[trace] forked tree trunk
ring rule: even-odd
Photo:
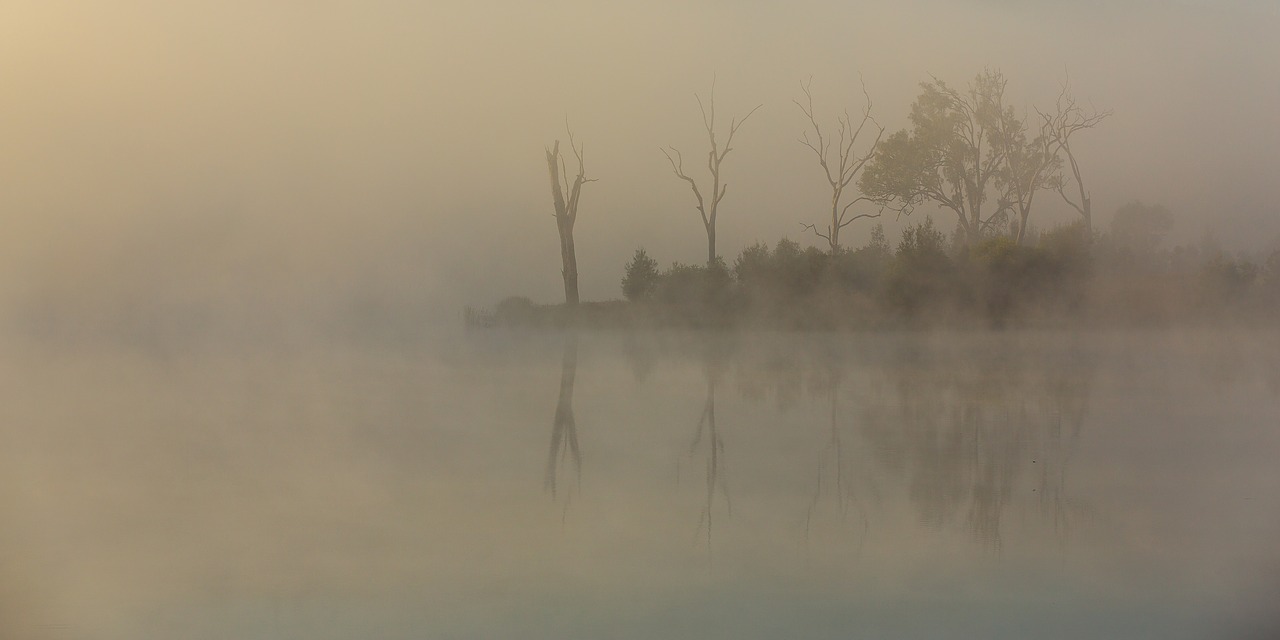
[[[727,189],[721,178],[721,166],[724,159],[732,149],[731,145],[737,130],[760,106],[753,109],[741,120],[733,119],[730,124],[728,135],[722,146],[716,139],[715,129],[714,80],[713,83],[709,110],[696,95],[702,113],[704,126],[707,133],[710,148],[707,165],[712,178],[711,191],[705,198],[696,180],[686,174],[683,170],[683,156],[676,148],[670,147],[671,154],[665,149],[660,149],[668,160],[676,176],[690,185],[696,200],[696,207],[703,222],[707,235],[708,255],[707,264],[709,268],[716,263],[715,232],[719,202],[723,199]]]
[[[575,307],[579,304],[578,275],[573,232],[582,184],[595,180],[585,178],[582,151],[580,147],[576,147],[570,132],[570,143],[578,162],[578,172],[571,186],[567,181],[567,176],[561,177],[561,159],[558,140],[546,154],[555,211],[555,217],[560,240],[562,260],[562,275],[564,283],[566,306]]]

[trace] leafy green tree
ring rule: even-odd
[[[756,242],[742,250],[736,260],[733,269],[733,274],[740,284],[748,288],[756,288],[764,285],[772,277],[772,257],[768,246],[762,242]]]
[[[997,93],[995,106],[999,111],[995,118],[991,140],[1002,156],[1002,164],[996,178],[996,184],[1001,190],[999,209],[1006,209],[1017,216],[1015,238],[1016,245],[1023,244],[1028,232],[1028,222],[1035,197],[1041,190],[1061,187],[1062,183],[1061,169],[1062,163],[1056,152],[1054,138],[1047,124],[1042,124],[1040,132],[1029,139],[1025,121],[1018,117],[1012,106],[1003,104],[1003,88]]]
[[[672,319],[694,326],[720,325],[731,320],[737,303],[732,282],[732,276],[722,259],[718,258],[709,265],[686,265],[678,262],[662,273],[652,297],[664,306]]]
[[[984,214],[983,207],[990,191],[997,189],[997,179],[1015,183],[1023,178],[1023,171],[1011,172],[1006,168],[1006,152],[1012,145],[1024,142],[1014,132],[1022,126],[1002,104],[1006,81],[1001,71],[983,70],[962,92],[937,79],[922,84],[922,92],[911,106],[911,129],[899,131],[882,140],[859,180],[859,188],[865,196],[882,205],[906,211],[926,202],[932,202],[955,213],[966,245],[974,245],[991,229],[1001,227],[1013,207],[1004,197],[994,211]]]
[[[908,226],[904,231],[887,276],[884,294],[886,303],[892,308],[909,315],[915,315],[932,307],[937,307],[951,302],[962,284],[954,264],[945,252],[946,241],[943,234],[935,228],[931,217],[923,222]]]
[[[657,286],[660,276],[657,262],[649,256],[643,248],[638,248],[630,262],[625,267],[625,274],[621,284],[624,297],[628,300],[634,302],[647,298]]]
[[[872,293],[879,288],[893,254],[886,239],[882,224],[877,223],[872,229],[869,244],[852,251],[844,250],[832,257],[834,270],[841,286],[848,290]]]

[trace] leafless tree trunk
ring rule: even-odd
[[[585,178],[582,146],[575,146],[572,133],[568,132],[570,145],[578,161],[578,172],[571,185],[559,148],[559,140],[555,141],[553,148],[546,151],[546,158],[548,166],[555,209],[555,217],[560,239],[562,259],[562,273],[564,282],[566,305],[572,307],[579,303],[578,278],[573,232],[577,214],[580,193],[582,185],[596,180]]]
[[[725,158],[732,149],[732,140],[739,127],[762,105],[758,105],[740,120],[732,119],[723,147],[718,144],[715,128],[714,80],[708,105],[704,105],[700,97],[695,95],[699,105],[710,146],[707,156],[707,165],[713,181],[709,199],[705,198],[696,180],[684,173],[682,154],[675,148],[660,149],[669,161],[676,176],[689,183],[696,200],[696,207],[699,212],[707,234],[708,256],[707,260],[709,266],[716,262],[716,224],[719,204],[726,193],[727,185],[722,182],[721,166]]]
[[[837,120],[836,152],[833,166],[829,160],[832,141],[823,134],[815,116],[812,97],[810,89],[812,80],[801,85],[806,102],[794,101],[808,119],[815,138],[810,140],[807,130],[799,141],[815,153],[831,189],[831,202],[830,221],[825,234],[817,229],[816,224],[803,224],[804,228],[814,232],[817,236],[828,241],[830,251],[833,255],[839,252],[840,246],[839,234],[841,229],[860,218],[875,218],[881,216],[880,212],[846,217],[850,207],[859,202],[871,200],[860,196],[841,206],[844,191],[873,156],[884,130],[870,115],[872,102],[863,82],[862,88],[866,103],[859,124],[855,129],[847,109]],[[858,138],[869,121],[876,128],[876,138],[862,155],[854,155],[853,150]]]
[[[1064,82],[1053,113],[1038,112],[1040,116],[1055,153],[1065,154],[1067,160],[1066,164],[1070,167],[1077,194],[1077,200],[1073,200],[1066,192],[1066,180],[1060,180],[1056,186],[1058,192],[1065,201],[1083,217],[1087,240],[1092,240],[1092,222],[1091,195],[1085,187],[1079,165],[1071,145],[1071,139],[1077,132],[1093,128],[1103,120],[1113,114],[1111,110],[1098,111],[1092,107],[1087,111],[1079,106],[1070,92],[1069,80]]]

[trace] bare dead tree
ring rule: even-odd
[[[1071,145],[1073,136],[1080,131],[1094,128],[1102,121],[1114,113],[1110,110],[1099,111],[1091,106],[1087,111],[1078,104],[1070,91],[1069,79],[1064,81],[1053,113],[1037,112],[1041,117],[1045,131],[1052,145],[1055,154],[1064,154],[1075,184],[1076,200],[1067,194],[1067,185],[1065,180],[1058,181],[1056,189],[1065,202],[1078,212],[1083,218],[1087,238],[1092,239],[1092,220],[1091,195],[1085,186],[1077,159]]]
[[[715,129],[714,79],[708,103],[704,104],[700,97],[696,94],[710,146],[707,156],[707,166],[711,176],[711,189],[706,199],[696,180],[684,172],[682,153],[673,147],[659,148],[670,163],[676,176],[689,184],[696,199],[696,207],[701,217],[707,235],[708,255],[708,265],[714,264],[716,259],[716,224],[719,205],[726,193],[727,184],[723,183],[721,169],[724,160],[732,149],[732,140],[738,129],[762,105],[758,105],[740,120],[735,118],[731,120],[727,136],[722,147],[718,142]]]
[[[848,211],[855,203],[872,200],[862,195],[841,205],[845,188],[849,186],[868,161],[873,157],[885,129],[871,117],[872,102],[863,81],[862,88],[866,102],[859,123],[855,128],[847,108],[838,118],[836,136],[833,140],[824,134],[816,118],[811,91],[812,78],[800,84],[806,101],[792,100],[808,118],[814,139],[810,139],[808,130],[803,133],[800,142],[814,152],[818,159],[832,192],[831,201],[830,221],[825,234],[814,224],[803,224],[804,228],[827,241],[832,254],[838,253],[840,247],[839,234],[841,229],[860,218],[878,218],[884,208],[873,214],[859,214],[847,218]],[[854,148],[860,135],[869,122],[876,130],[875,139],[863,154],[854,154]],[[835,156],[831,157],[830,148],[835,142]]]
[[[577,216],[580,194],[582,185],[596,180],[585,178],[583,154],[583,147],[575,145],[573,135],[566,124],[570,145],[578,161],[577,174],[571,185],[564,161],[559,149],[559,140],[555,140],[554,147],[545,151],[550,177],[557,226],[561,245],[562,263],[562,271],[567,306],[574,307],[579,303],[578,278],[573,231]]]

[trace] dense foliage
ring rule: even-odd
[[[760,242],[742,249],[730,267],[721,259],[709,266],[674,263],[664,269],[641,248],[626,265],[621,288],[628,302],[586,303],[577,316],[588,324],[704,327],[753,326],[790,329],[845,329],[938,326],[1059,326],[1084,323],[1124,326],[1160,326],[1176,322],[1267,321],[1280,312],[1280,250],[1258,260],[1226,253],[1210,237],[1195,246],[1161,247],[1173,220],[1163,207],[1131,203],[1119,209],[1109,232],[1087,233],[1081,221],[1028,236],[1021,245],[1009,234],[990,234],[968,247],[960,231],[948,237],[928,217],[908,225],[893,248],[877,224],[866,246],[832,252],[784,238],[770,246]],[[495,323],[553,326],[566,318],[559,306],[539,306],[522,297],[505,300],[495,311]]]

